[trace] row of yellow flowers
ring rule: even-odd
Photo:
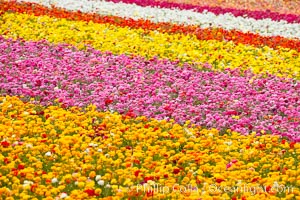
[[[133,29],[115,26],[107,24],[99,24],[91,22],[75,21],[69,21],[65,19],[52,18],[47,16],[41,16],[37,17],[32,15],[5,12],[1,14],[0,27],[0,34],[8,38],[23,38],[26,40],[38,40],[45,39],[53,43],[66,43],[74,45],[81,49],[85,49],[87,44],[94,48],[103,51],[110,51],[117,54],[129,54],[137,55],[149,58],[156,56],[160,58],[166,58],[175,61],[194,63],[210,63],[214,69],[219,70],[226,68],[231,68],[252,69],[254,73],[268,73],[275,74],[279,76],[291,77],[299,79],[300,61],[299,52],[289,49],[283,49],[275,50],[268,47],[258,48],[241,44],[237,45],[232,42],[223,42],[211,40],[207,41],[198,40],[196,36],[190,35],[161,33],[157,31],[146,31],[142,29]]]
[[[83,108],[72,107],[67,109],[63,108],[59,105],[44,107],[30,103],[24,103],[17,97],[0,97],[0,196],[4,199],[94,199],[102,197],[140,199],[150,198],[181,199],[225,199],[300,199],[300,171],[299,167],[300,151],[300,144],[286,141],[276,136],[266,135],[256,137],[254,133],[248,136],[244,136],[230,130],[221,134],[217,129],[207,130],[187,123],[182,126],[171,121],[148,119],[142,116],[134,118],[130,113],[123,115],[115,113],[97,111],[93,105]]]

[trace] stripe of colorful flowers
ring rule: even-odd
[[[300,143],[289,142],[270,135],[258,136],[252,135],[244,136],[230,130],[223,136],[215,129],[200,129],[196,127],[189,128],[187,123],[183,126],[167,121],[148,120],[144,117],[133,118],[128,115],[124,116],[114,113],[96,111],[94,106],[89,106],[84,109],[73,107],[67,110],[57,106],[44,107],[20,101],[17,97],[8,97],[0,97],[0,135],[6,137],[0,144],[0,162],[1,180],[0,196],[8,200],[19,199],[95,199],[103,197],[107,199],[133,199],[137,198],[150,199],[203,199],[212,200],[217,198],[234,199],[293,199],[300,195],[299,186],[299,176],[300,172],[298,168],[300,156]]]
[[[234,8],[241,9],[247,13],[247,12],[251,11],[276,12],[291,15],[291,14],[300,15],[300,2],[296,0],[241,0],[229,0],[231,1],[225,0],[156,0],[159,2],[168,2],[181,4],[183,3],[185,4],[205,6],[212,7],[216,7],[224,9],[230,9]]]
[[[300,85],[289,79],[280,79],[273,76],[259,79],[247,71],[243,77],[237,70],[220,73],[197,71],[188,66],[178,67],[166,60],[160,61],[154,59],[149,61],[136,57],[132,59],[124,55],[116,56],[90,49],[88,53],[72,50],[61,45],[57,46],[49,46],[44,42],[35,43],[6,40],[2,38],[1,43],[0,87],[3,95],[23,95],[28,98],[35,97],[38,102],[44,105],[53,103],[56,99],[67,106],[85,106],[93,103],[101,110],[112,110],[122,114],[130,111],[140,116],[159,119],[173,119],[181,124],[188,120],[194,124],[210,128],[216,128],[220,131],[230,129],[245,134],[257,132],[257,134],[268,133],[284,136],[295,141],[300,141],[299,121],[300,123],[299,103]]]
[[[229,13],[235,16],[236,17],[245,17],[245,16],[258,20],[268,18],[272,19],[274,21],[279,21],[284,20],[290,23],[300,23],[300,15],[288,14],[282,14],[274,12],[268,11],[256,11],[244,10],[240,10],[233,8],[212,7],[208,6],[203,6],[188,4],[176,3],[176,1],[172,2],[152,0],[146,0],[148,1],[140,0],[108,0],[115,3],[124,2],[122,3],[134,4],[139,5],[145,7],[147,6],[165,8],[171,8],[169,9],[176,8],[182,10],[192,10],[200,13],[206,11],[213,13],[216,15],[224,14]]]
[[[148,31],[146,32],[142,29],[132,29],[124,27],[118,27],[108,24],[98,24],[91,21],[87,23],[82,21],[69,21],[64,19],[52,18],[45,16],[38,17],[26,14],[14,13],[5,12],[2,16],[2,24],[0,28],[0,33],[6,37],[19,38],[23,38],[26,40],[36,40],[47,39],[49,42],[73,44],[81,49],[85,49],[87,44],[101,51],[110,51],[117,54],[128,54],[139,55],[150,59],[156,56],[160,58],[168,58],[173,61],[178,60],[182,62],[194,63],[199,62],[203,63],[208,62],[217,70],[222,70],[228,68],[234,69],[239,68],[243,70],[251,69],[255,73],[269,73],[298,79],[300,75],[299,72],[300,58],[299,53],[294,50],[284,49],[274,50],[268,47],[257,48],[240,44],[236,46],[233,42],[205,41],[196,39],[196,37],[192,35],[160,33],[156,31]]]
[[[122,27],[128,27],[136,29],[143,28],[145,31],[150,30],[156,30],[163,33],[179,33],[196,35],[197,39],[202,40],[232,41],[237,44],[239,43],[252,45],[259,47],[264,46],[268,46],[274,48],[281,47],[293,49],[300,51],[300,40],[293,40],[285,38],[279,36],[273,37],[275,36],[269,37],[261,36],[258,34],[248,33],[244,33],[240,31],[234,30],[225,30],[221,28],[206,29],[202,29],[196,26],[186,26],[168,23],[154,23],[147,20],[139,20],[127,19],[119,17],[113,16],[104,16],[93,13],[94,14],[89,13],[73,12],[53,7],[50,9],[41,5],[27,2],[22,3],[12,2],[0,2],[2,12],[3,11],[13,11],[21,13],[33,14],[37,16],[46,15],[53,17],[60,18],[64,18],[72,20],[92,21],[96,23],[110,23],[110,24]]]
[[[179,10],[175,8],[171,9],[166,8],[144,7],[133,4],[117,3],[102,1],[78,0],[66,0],[62,1],[58,0],[43,1],[37,0],[30,0],[29,2],[39,3],[49,7],[52,5],[70,10],[79,10],[86,13],[93,12],[103,15],[111,15],[135,19],[146,19],[153,22],[169,22],[178,24],[197,25],[202,28],[215,27],[221,27],[226,30],[240,30],[244,32],[258,33],[264,36],[281,36],[289,38],[300,38],[300,23],[289,23],[283,20],[278,22],[267,19],[256,20],[252,18],[244,17],[236,17],[228,13],[216,15],[210,12],[204,12],[200,13],[189,10]]]

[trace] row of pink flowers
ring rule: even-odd
[[[257,11],[243,10],[232,8],[213,7],[207,6],[200,6],[188,4],[177,3],[169,2],[165,2],[163,1],[161,2],[153,0],[107,0],[116,3],[121,2],[130,4],[134,4],[142,6],[160,7],[163,8],[175,8],[185,10],[193,10],[197,12],[209,11],[217,15],[221,14],[230,13],[236,17],[240,16],[242,17],[246,16],[250,18],[253,18],[257,20],[262,19],[269,18],[275,21],[279,21],[284,20],[290,23],[300,23],[300,17],[299,15],[291,14],[285,14],[269,11],[271,10],[263,11]]]
[[[181,67],[167,60],[158,60],[154,58],[149,61],[139,57],[131,58],[125,55],[113,55],[109,53],[102,53],[91,48],[87,52],[79,51],[74,48],[68,48],[64,45],[52,46],[45,41],[33,42],[12,41],[0,38],[0,90],[3,95],[23,95],[27,98],[32,97],[44,105],[57,99],[65,106],[85,106],[91,103],[95,104],[99,109],[135,114],[160,119],[173,119],[182,124],[187,120],[207,128],[215,127],[221,130],[231,129],[246,134],[255,131],[259,134],[264,132],[286,136],[296,141],[300,141],[300,132],[299,128],[300,116],[300,85],[289,79],[283,79],[270,75],[266,78],[253,79],[254,75],[250,72],[243,72],[243,77],[238,70],[227,70],[223,73],[210,71],[210,66],[204,64],[207,70],[200,71],[188,65]]]

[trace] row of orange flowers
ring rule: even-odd
[[[107,23],[118,26],[123,27],[128,27],[136,29],[141,28],[145,30],[156,30],[165,33],[175,33],[192,34],[196,35],[199,40],[207,40],[228,41],[232,41],[237,44],[239,43],[252,45],[257,47],[258,46],[268,46],[274,48],[281,47],[293,49],[300,51],[300,40],[293,40],[277,36],[270,37],[262,36],[258,34],[248,33],[244,33],[240,31],[234,30],[229,31],[221,28],[207,29],[200,29],[199,27],[190,25],[190,26],[179,25],[168,23],[154,23],[148,20],[142,20],[144,19],[137,20],[129,19],[125,19],[121,17],[113,16],[103,16],[93,13],[83,13],[79,11],[75,12],[68,11],[59,8],[53,7],[51,9],[37,4],[24,2],[25,3],[10,2],[6,2],[0,1],[0,14],[8,11],[24,13],[33,14],[37,16],[43,15],[47,15],[52,17],[63,18],[74,20],[91,21],[98,23]]]

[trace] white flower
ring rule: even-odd
[[[53,184],[58,182],[58,179],[57,178],[53,178],[51,181]]]
[[[24,111],[23,114],[25,115],[29,115],[30,113],[26,111]]]
[[[48,157],[52,155],[52,154],[49,150],[46,154],[45,152],[45,156],[49,156]]]
[[[112,113],[116,112],[115,111],[112,107],[109,107],[109,111]]]
[[[112,186],[109,184],[108,184],[104,187],[109,188]]]
[[[232,145],[232,141],[227,141],[223,143],[227,145],[230,146]]]
[[[97,183],[98,185],[103,186],[104,184],[104,180],[99,180]]]
[[[193,136],[193,133],[191,131],[186,128],[184,128],[184,132],[185,131],[187,135],[192,136]]]
[[[274,181],[273,186],[274,187],[279,187],[280,186],[278,182],[276,181]]]
[[[23,184],[32,185],[34,183],[31,181],[24,180]]]
[[[122,192],[122,189],[117,189],[117,192],[120,193]]]
[[[102,152],[102,149],[99,149],[96,151],[101,152]]]
[[[97,181],[101,180],[101,175],[96,175],[95,180]]]
[[[68,197],[67,193],[61,193],[60,198],[62,199]]]
[[[24,180],[23,185],[23,187],[29,186],[33,184],[33,182],[31,181]]]
[[[95,143],[90,143],[89,146],[92,147],[97,147],[99,145]]]

